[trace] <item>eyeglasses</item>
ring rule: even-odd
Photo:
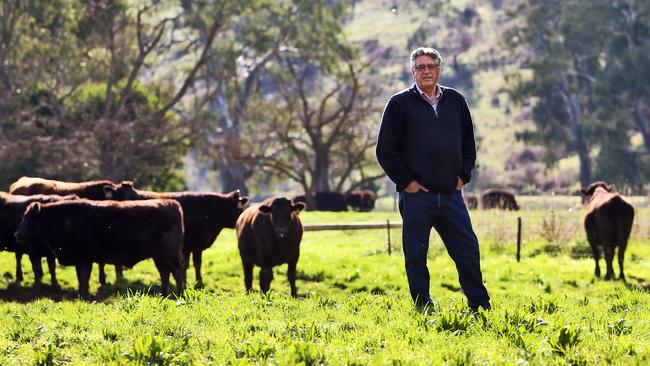
[[[439,68],[439,65],[437,64],[422,64],[414,66],[414,69],[419,72],[421,72],[428,68],[429,71],[433,71],[438,68]]]

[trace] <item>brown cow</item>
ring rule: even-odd
[[[481,201],[483,209],[488,209],[495,208],[505,210],[520,210],[515,198],[514,194],[505,190],[499,189],[486,189],[481,194]]]
[[[32,251],[50,250],[56,257],[61,265],[75,265],[79,286],[79,293],[82,298],[89,298],[88,283],[93,263],[108,263],[130,267],[147,258],[153,258],[161,278],[161,289],[164,296],[168,293],[169,279],[170,272],[174,277],[179,295],[184,289],[183,265],[181,252],[183,236],[182,209],[175,200],[154,200],[121,202],[113,201],[94,201],[84,199],[76,201],[64,201],[45,204],[33,203],[27,209],[16,233],[16,237],[20,245],[25,245]]]
[[[581,189],[581,193],[589,197],[584,224],[588,240],[591,247],[595,263],[595,275],[600,277],[599,261],[600,257],[600,247],[602,247],[607,268],[605,279],[608,280],[614,277],[613,265],[614,249],[618,245],[618,261],[620,272],[620,279],[625,281],[624,270],[624,256],[632,226],[634,218],[634,208],[630,201],[618,193],[613,192],[613,187],[602,181],[592,182],[588,187]]]
[[[261,291],[265,293],[269,291],[273,276],[272,267],[286,263],[288,264],[287,274],[293,298],[297,296],[296,279],[296,268],[299,257],[299,249],[303,231],[302,225],[298,213],[305,208],[305,204],[300,202],[292,203],[288,198],[282,197],[276,198],[269,198],[260,204],[252,206],[246,209],[239,218],[236,226],[239,250],[243,266],[245,287],[247,291],[251,291],[254,265],[261,267],[259,275],[259,283]]]
[[[234,191],[227,194],[192,192],[171,192],[161,193],[134,189],[132,182],[125,181],[119,184],[116,189],[107,188],[115,199],[122,200],[136,200],[162,198],[177,200],[183,209],[185,234],[183,248],[184,263],[186,271],[189,266],[190,253],[193,257],[197,286],[203,286],[201,273],[202,257],[202,252],[212,245],[223,228],[234,228],[237,220],[250,198],[240,195],[239,191]],[[100,265],[100,278],[103,273],[103,266]]]
[[[79,197],[94,200],[100,200],[113,199],[110,195],[110,191],[106,190],[107,187],[116,187],[113,182],[106,180],[91,181],[76,183],[59,181],[33,177],[22,177],[18,180],[10,185],[10,194],[21,195],[50,194],[63,196],[68,195],[76,195]]]
[[[40,284],[43,276],[43,271],[41,263],[41,258],[46,257],[53,287],[58,289],[59,285],[56,277],[55,262],[55,258],[50,251],[31,253],[19,246],[14,235],[28,205],[34,202],[48,203],[63,200],[79,199],[77,196],[73,195],[63,197],[55,195],[35,195],[29,196],[8,194],[4,192],[0,192],[0,249],[15,253],[16,265],[16,281],[23,281],[23,275],[21,261],[23,254],[29,254],[29,256],[34,274],[34,284]]]

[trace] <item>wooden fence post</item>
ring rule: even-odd
[[[386,224],[387,229],[388,247],[388,254],[390,257],[391,253],[391,246],[390,229],[390,222],[391,221],[387,220],[387,226]]]
[[[522,222],[521,217],[518,217],[517,220],[518,225],[517,236],[517,247],[516,258],[517,262],[520,262],[521,241]]]

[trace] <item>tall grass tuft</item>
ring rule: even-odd
[[[581,341],[582,328],[577,326],[563,326],[560,330],[554,337],[549,340],[549,342],[554,352],[558,353],[560,355],[564,356],[574,347]]]

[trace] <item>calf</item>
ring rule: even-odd
[[[117,199],[122,200],[128,199],[136,200],[162,198],[173,199],[182,206],[185,232],[183,250],[185,270],[189,267],[190,253],[193,257],[197,286],[203,286],[201,271],[202,259],[202,252],[212,245],[223,228],[234,228],[237,220],[249,200],[246,196],[241,197],[239,191],[234,191],[227,194],[191,192],[174,192],[160,193],[135,189],[131,182],[122,182],[114,190],[109,188],[111,195]],[[100,264],[100,277],[104,269]]]
[[[61,265],[72,265],[76,267],[80,297],[89,298],[88,284],[93,262],[108,263],[130,267],[147,258],[153,258],[161,278],[161,287],[163,295],[168,294],[169,278],[170,272],[174,277],[179,295],[184,289],[183,267],[181,250],[183,237],[182,211],[179,204],[173,200],[155,200],[122,202],[110,201],[93,201],[92,200],[65,201],[43,204],[36,202],[31,204],[27,209],[16,233],[18,244],[28,246],[30,251],[49,250],[55,255]]]
[[[513,193],[500,189],[487,189],[481,193],[481,202],[484,209],[488,209],[495,208],[505,210],[511,210],[515,211],[520,209],[516,201]]]
[[[254,264],[261,267],[259,278],[260,290],[265,293],[269,291],[273,276],[272,267],[286,263],[288,264],[287,274],[293,298],[297,296],[296,282],[296,268],[299,256],[299,250],[303,229],[298,213],[305,208],[305,204],[300,202],[292,203],[288,198],[280,197],[267,199],[260,204],[249,207],[242,214],[237,221],[236,227],[239,251],[243,266],[245,287],[248,292],[252,289],[253,271]]]
[[[53,287],[58,289],[59,285],[56,277],[55,262],[55,258],[50,251],[36,252],[30,252],[19,246],[14,235],[22,218],[27,206],[33,202],[47,203],[56,201],[78,199],[78,197],[73,195],[63,197],[55,195],[35,195],[29,196],[8,194],[4,192],[0,192],[0,249],[15,253],[16,265],[16,280],[19,282],[23,280],[23,275],[21,261],[23,254],[28,254],[31,262],[34,273],[34,284],[40,284],[43,276],[43,271],[41,263],[41,258],[46,257]]]
[[[595,276],[600,276],[599,260],[601,246],[603,250],[607,268],[605,279],[608,280],[614,278],[613,266],[614,248],[618,245],[618,261],[620,272],[620,279],[625,281],[624,270],[624,257],[634,218],[634,208],[630,201],[619,194],[612,191],[612,187],[604,182],[598,181],[592,183],[580,191],[590,199],[587,205],[584,224],[587,236],[595,262]]]
[[[99,200],[112,199],[110,192],[106,187],[116,187],[113,182],[106,180],[91,181],[78,183],[68,182],[64,182],[33,177],[22,177],[18,180],[10,185],[10,194],[21,195],[50,194],[63,196],[68,195],[76,195],[81,198],[85,198],[93,200]]]

